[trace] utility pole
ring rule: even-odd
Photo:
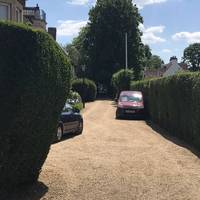
[[[127,41],[127,31],[125,34],[125,61],[126,65],[125,66],[127,71],[128,67],[128,54]]]
[[[85,91],[86,93],[85,88],[85,74],[86,66],[84,65],[82,66],[83,78],[83,94],[82,98],[83,108],[85,108],[85,97],[86,99]]]

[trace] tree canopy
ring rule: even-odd
[[[144,45],[143,48],[143,67],[146,68],[153,69],[157,69],[161,67],[164,62],[160,57],[161,56],[155,55],[153,55],[151,51],[151,47],[150,49],[149,45]]]
[[[149,58],[151,59],[148,59],[146,63],[146,67],[152,69],[156,69],[161,68],[162,64],[164,64],[164,61],[157,55],[153,55]]]
[[[143,68],[147,67],[147,66],[152,55],[151,50],[149,46],[150,45],[143,45],[142,52],[143,53],[142,56],[143,56],[142,63]]]
[[[189,44],[189,48],[188,46],[184,51],[183,61],[187,64],[188,64],[189,68],[193,71],[197,71],[200,70],[200,43],[195,43],[190,45]]]
[[[86,72],[87,76],[92,79],[96,82],[104,85],[109,88],[112,75],[114,73],[121,69],[125,66],[125,33],[129,34],[128,35],[128,60],[129,68],[133,69],[135,78],[139,80],[142,66],[143,52],[143,45],[141,41],[141,33],[139,29],[139,24],[143,22],[142,18],[140,15],[136,6],[132,4],[132,0],[97,0],[96,5],[90,10],[89,15],[89,21],[86,27],[82,29],[82,30],[77,38],[75,38],[72,44],[79,52],[81,56],[80,56],[78,64],[81,65],[85,65],[87,69]]]
[[[83,75],[82,66],[86,66],[88,63],[88,55],[87,48],[83,45],[86,45],[85,39],[86,41],[87,26],[83,28],[82,28],[80,32],[78,37],[74,38],[73,42],[71,44],[67,44],[67,45],[63,47],[64,49],[67,53],[71,63],[75,70],[76,75],[80,78],[87,74],[85,71]],[[86,70],[87,72],[87,69]]]
[[[144,57],[149,60],[152,56],[151,50],[149,46],[150,45],[144,45]]]

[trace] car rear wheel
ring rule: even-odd
[[[57,141],[60,141],[61,140],[63,135],[63,131],[62,126],[59,126],[57,130],[57,135],[56,135],[57,137]]]
[[[121,116],[118,110],[116,112],[116,119],[120,119],[121,117]]]
[[[80,121],[78,127],[77,134],[82,134],[83,128],[83,121]]]

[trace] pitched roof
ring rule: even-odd
[[[179,63],[179,66],[184,70],[188,70],[188,65],[185,63]]]
[[[172,66],[173,66],[173,64],[171,61],[170,63],[163,65],[161,68],[157,69],[148,69],[144,71],[144,76],[147,77],[151,77],[149,78],[154,77],[162,77],[165,72]],[[188,68],[187,64],[183,63],[177,63],[183,70],[187,70]]]

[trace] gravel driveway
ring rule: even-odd
[[[173,142],[167,139],[154,130],[143,121],[125,120],[115,120],[115,107],[111,101],[103,100],[87,104],[83,114],[84,118],[84,131],[82,135],[72,138],[64,140],[61,142],[53,145],[40,177],[40,188],[31,194],[35,197],[26,199],[35,200],[41,199],[44,200],[141,200],[200,200],[200,159],[190,151],[183,147],[177,145]],[[40,194],[37,194],[38,190]]]

